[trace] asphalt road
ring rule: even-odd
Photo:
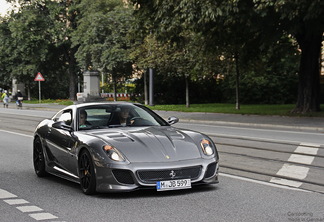
[[[54,110],[20,110],[12,109],[6,110],[0,109],[0,148],[1,152],[0,161],[0,207],[1,221],[7,222],[16,221],[140,221],[324,221],[324,196],[319,190],[321,186],[307,183],[311,176],[312,180],[324,175],[322,171],[314,172],[321,168],[323,154],[322,149],[323,143],[320,143],[316,155],[307,155],[314,157],[311,164],[302,166],[309,168],[308,175],[304,180],[299,188],[270,182],[272,174],[276,174],[300,145],[299,142],[275,142],[276,137],[270,141],[252,139],[260,136],[252,128],[249,135],[241,135],[236,138],[228,132],[218,132],[212,127],[213,138],[219,148],[221,159],[221,167],[220,184],[173,192],[141,191],[117,194],[100,194],[93,196],[83,195],[78,185],[52,176],[44,179],[37,178],[33,170],[32,161],[32,131],[41,118],[53,116]],[[181,127],[188,127],[193,128],[194,124],[186,125],[182,123]],[[308,133],[320,134],[317,129]],[[248,132],[249,127],[245,126],[242,131]],[[281,130],[279,134],[284,134],[287,130]],[[215,134],[223,134],[222,138]],[[204,123],[202,129],[206,128]]]
[[[283,221],[319,219],[324,220],[323,210],[324,202],[324,196],[317,193],[291,189],[286,187],[277,187],[268,183],[263,183],[238,177],[233,177],[226,175],[220,175],[220,184],[173,192],[139,191],[131,193],[111,194],[100,194],[93,196],[87,196],[82,193],[78,185],[55,177],[50,177],[42,179],[36,177],[32,165],[32,138],[28,135],[24,136],[2,131],[0,135],[1,144],[0,148],[2,152],[0,164],[1,179],[0,186],[0,207],[1,221],[5,222],[66,221],[74,222],[102,221],[182,221]]]
[[[318,192],[324,193],[324,149],[323,132],[321,127],[323,123],[321,118],[295,118],[233,115],[217,114],[207,114],[168,112],[159,111],[157,112],[165,118],[171,115],[179,116],[181,121],[173,126],[177,127],[190,129],[205,133],[213,138],[220,152],[221,160],[221,172],[233,175],[242,176],[263,181],[295,187]],[[0,109],[0,113],[4,114],[1,128],[23,133],[32,133],[38,122],[45,118],[51,117],[61,106],[50,104],[29,105],[26,110],[10,109],[10,113],[5,109]],[[224,117],[224,121],[220,122],[220,117]]]

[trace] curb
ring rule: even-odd
[[[181,119],[180,118],[181,122],[188,123],[198,123],[211,125],[215,124],[222,125],[241,126],[254,127],[275,128],[280,129],[292,129],[305,130],[320,131],[324,131],[324,127],[314,127],[302,126],[282,125],[267,124],[251,123],[236,122],[224,121],[217,121],[201,120],[185,119]]]

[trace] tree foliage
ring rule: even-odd
[[[320,110],[320,82],[319,78],[321,42],[323,41],[324,23],[324,2],[320,0],[309,1],[307,0],[300,0],[294,1],[288,0],[272,1],[258,0],[256,3],[258,12],[264,17],[269,17],[269,11],[273,11],[278,18],[278,23],[276,24],[279,29],[292,35],[297,41],[301,51],[301,57],[299,69],[299,74],[298,97],[296,107],[293,111],[302,113]]]
[[[15,61],[15,63],[19,63],[20,65],[13,64],[10,68],[12,75],[18,80],[22,80],[25,76],[29,77],[34,74],[35,70],[39,70],[41,63],[46,59],[46,55],[48,51],[48,46],[50,41],[50,37],[47,32],[44,32],[49,25],[50,27],[50,22],[47,18],[47,14],[46,10],[40,4],[35,7],[31,5],[25,5],[23,13],[14,13],[8,25],[10,31],[11,37],[10,45],[9,47],[11,60]]]
[[[1,24],[3,27],[7,26],[5,35],[7,40],[4,45],[8,50],[2,51],[1,55],[6,57],[6,64],[2,66],[7,71],[3,74],[9,79],[15,78],[20,82],[25,83],[32,93],[37,91],[37,84],[33,81],[37,72],[41,72],[45,78],[43,97],[69,98],[74,99],[76,92],[76,77],[77,72],[73,61],[74,59],[73,50],[69,41],[69,28],[68,23],[72,22],[67,15],[67,9],[71,9],[71,1],[32,0],[28,1],[19,1],[19,8],[18,12],[12,12],[10,16],[5,18],[5,22]],[[66,82],[66,78],[71,80]]]
[[[11,83],[10,68],[11,63],[10,58],[11,50],[10,46],[12,41],[11,34],[8,24],[8,20],[2,20],[0,23],[0,73],[1,83],[0,87],[3,88],[8,88]]]
[[[296,112],[319,111],[319,51],[323,33],[323,1],[319,0],[310,1],[306,0],[207,0],[203,1],[187,0],[128,0],[128,5],[123,0],[19,0],[20,10],[0,20],[0,74],[3,86],[9,86],[13,77],[27,84],[33,93],[37,88],[33,78],[39,70],[45,77],[46,81],[42,83],[46,89],[45,95],[49,97],[74,98],[76,91],[77,76],[86,70],[98,70],[104,73],[116,84],[129,76],[132,72],[132,65],[136,65],[138,69],[146,70],[153,67],[156,71],[156,95],[161,102],[172,101],[176,103],[185,101],[185,86],[189,87],[191,102],[198,98],[203,102],[283,103],[296,102]],[[142,85],[137,83],[139,92],[143,92]]]
[[[116,87],[117,79],[129,77],[132,73],[132,61],[130,57],[131,41],[129,34],[129,31],[133,23],[132,13],[132,9],[127,7],[119,0],[85,0],[79,5],[79,9],[81,12],[81,18],[78,23],[78,27],[74,33],[72,40],[75,46],[79,46],[76,55],[77,60],[84,70],[98,70],[104,73],[107,73],[113,81]]]
[[[300,0],[296,1],[284,0],[277,1],[259,0],[237,0],[233,1],[209,0],[204,1],[184,0],[179,1],[141,0],[132,0],[133,3],[138,6],[136,13],[142,24],[155,32],[161,39],[182,40],[179,36],[182,31],[188,29],[203,35],[206,40],[201,43],[205,45],[206,51],[211,50],[220,53],[226,57],[234,56],[236,64],[236,80],[240,79],[240,71],[259,54],[265,55],[269,47],[272,47],[273,43],[279,40],[284,36],[294,37],[297,41],[301,49],[301,59],[299,73],[299,89],[297,105],[295,111],[300,112],[319,111],[319,56],[320,44],[323,34],[323,1],[318,0],[314,1]]]

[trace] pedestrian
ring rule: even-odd
[[[9,98],[7,90],[5,90],[1,97],[3,101],[4,108],[8,108],[9,100]]]

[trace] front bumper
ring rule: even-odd
[[[133,163],[125,165],[119,164],[105,165],[95,164],[96,175],[97,179],[97,192],[122,192],[133,191],[139,189],[148,189],[146,188],[156,189],[156,182],[158,181],[178,179],[191,179],[192,185],[218,183],[218,173],[219,165],[215,158],[210,159],[203,159],[187,160],[164,163],[152,163],[148,162],[144,163]]]

